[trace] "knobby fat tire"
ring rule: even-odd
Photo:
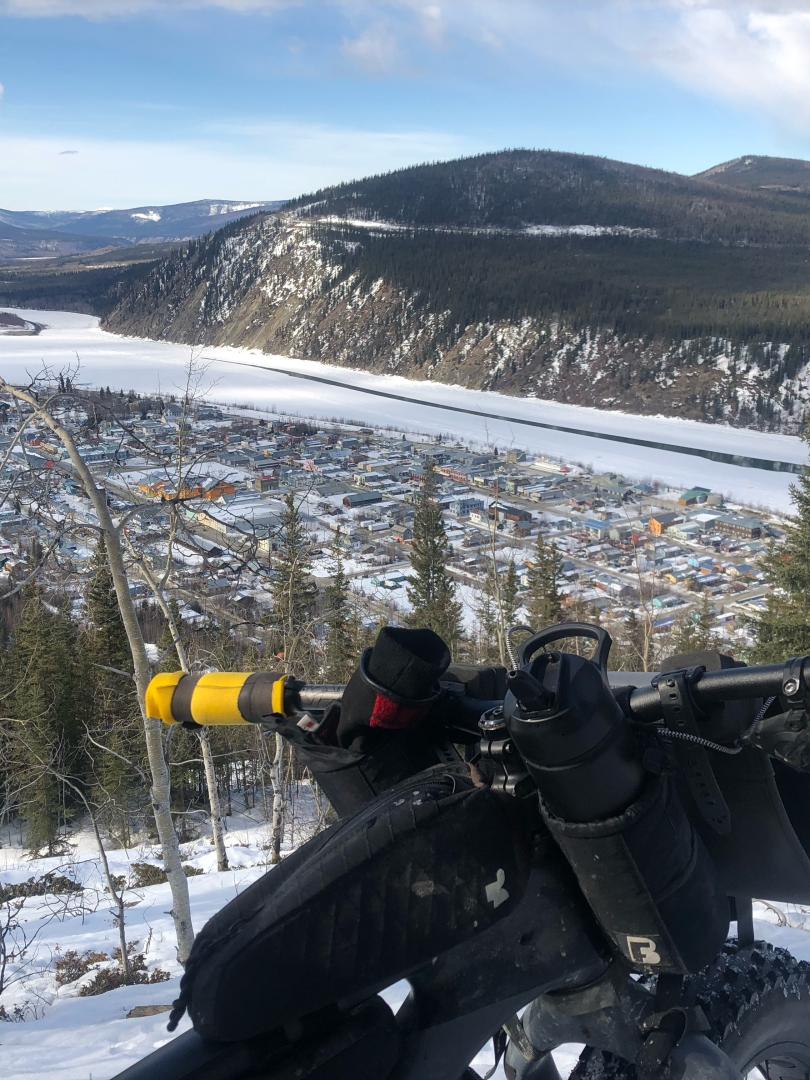
[[[810,1077],[810,964],[796,959],[787,951],[764,942],[757,942],[752,946],[740,948],[730,942],[707,969],[686,981],[695,992],[697,1001],[703,1008],[710,1025],[709,1036],[742,1071],[766,1057],[768,1048],[776,1043],[793,1044],[801,1054],[803,1069],[771,1070],[771,1080],[805,1080]],[[569,1080],[638,1080],[635,1065],[613,1055],[586,1047]]]

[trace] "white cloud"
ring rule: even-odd
[[[4,84],[0,82],[0,102],[1,102],[4,96],[5,92],[5,88]]]
[[[679,0],[675,9],[674,32],[666,47],[653,50],[650,55],[651,64],[679,83],[716,97],[764,111],[782,125],[810,133],[810,11],[807,4],[768,2],[732,4],[723,0]]]
[[[457,47],[478,49],[477,61],[530,75],[539,65],[565,67],[588,73],[654,73],[692,91],[766,114],[779,125],[810,134],[810,0],[0,0],[0,15],[41,17],[67,15],[100,18],[207,8],[265,15],[289,7],[301,8],[301,49],[305,47],[308,19],[322,9],[332,9],[345,24],[345,32],[334,34],[335,48],[360,69],[381,76],[426,70],[431,63],[444,63],[444,52]]]
[[[654,72],[693,91],[765,113],[779,125],[810,133],[810,0],[558,0],[441,0],[428,4],[421,0],[390,0],[384,9],[404,40],[403,19],[414,49],[453,43],[477,45],[512,69],[530,71],[538,60],[587,71]],[[384,28],[377,0],[337,0],[355,20],[374,14],[378,33]]]
[[[328,184],[418,162],[452,157],[480,149],[461,137],[434,131],[391,132],[281,122],[277,123],[211,126],[195,140],[180,142],[88,139],[64,133],[58,138],[0,135],[0,189],[4,207],[12,209],[89,209],[102,205],[121,207],[178,202],[199,198],[224,198],[260,200],[290,197]],[[75,153],[63,155],[66,139]],[[59,206],[54,205],[54,192],[59,192]]]
[[[345,56],[356,66],[373,75],[389,75],[400,69],[403,62],[396,36],[391,28],[381,23],[369,28],[355,38],[343,40],[342,49]]]
[[[295,5],[301,0],[170,0],[167,6],[167,0],[0,0],[0,15],[35,18],[60,17],[109,18],[144,14],[167,13],[167,7],[171,10],[185,9],[220,8],[243,13],[264,13]]]

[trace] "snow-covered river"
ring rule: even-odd
[[[702,484],[743,503],[786,511],[790,506],[789,487],[796,474],[783,469],[805,464],[808,451],[799,438],[676,419],[633,415],[379,375],[250,350],[226,347],[208,347],[194,351],[207,359],[201,389],[212,400],[316,418],[339,418],[379,426],[456,438],[506,449],[520,448],[593,468],[684,487]],[[80,381],[88,385],[169,393],[184,388],[191,349],[185,345],[116,336],[100,329],[96,318],[76,313],[5,309],[46,327],[39,336],[0,335],[0,374],[18,383],[43,368],[62,369],[81,361]]]

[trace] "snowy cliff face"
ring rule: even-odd
[[[435,301],[427,306],[418,292],[381,277],[372,280],[354,268],[350,256],[359,243],[342,232],[291,215],[263,218],[223,231],[172,256],[126,292],[104,325],[118,333],[199,344],[231,344],[374,371],[599,407],[721,421],[791,431],[799,425],[810,381],[807,365],[784,345],[746,346],[721,337],[674,342],[648,336],[624,336],[613,330],[576,326],[559,317],[530,316],[462,321]]]

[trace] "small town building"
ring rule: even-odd
[[[658,512],[649,518],[648,523],[648,528],[651,534],[655,536],[661,536],[672,526],[682,521],[681,515],[671,512]]]
[[[374,491],[365,491],[361,492],[352,492],[345,495],[342,501],[345,508],[350,509],[371,505],[382,502],[382,494]]]

